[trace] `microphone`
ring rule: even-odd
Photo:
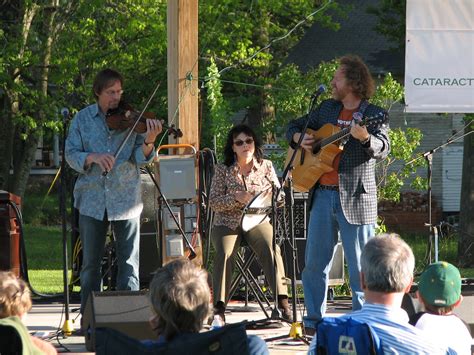
[[[322,83],[318,88],[316,92],[311,96],[314,100],[315,99],[321,95],[321,94],[325,92],[326,88]]]
[[[67,107],[63,107],[60,111],[63,116],[65,117],[69,116],[69,112],[70,113],[68,108]]]

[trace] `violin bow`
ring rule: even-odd
[[[144,107],[141,111],[138,117],[134,123],[130,128],[127,134],[114,154],[114,159],[116,159],[123,149],[127,141],[136,127],[141,118],[151,102],[161,84],[159,81],[153,92],[146,103]],[[104,171],[102,175],[105,176],[108,174],[108,171]]]

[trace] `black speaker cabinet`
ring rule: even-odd
[[[307,234],[307,226],[309,219],[309,208],[308,193],[294,193],[293,216],[293,223],[295,242],[295,247],[297,248],[296,259],[296,280],[301,281],[301,273],[304,268],[305,260],[305,250]],[[344,284],[344,254],[341,242],[339,242],[336,247],[332,266],[329,275],[329,286],[334,286]],[[291,243],[284,241],[281,246],[284,260],[287,277],[292,278],[293,274],[291,265],[293,256]],[[289,200],[287,197],[286,204],[286,209],[284,219],[281,213],[279,217],[280,226],[287,224],[285,228],[280,227],[279,232],[286,228],[289,239],[289,225],[288,206]],[[289,192],[285,191],[288,196]]]
[[[143,210],[140,217],[140,270],[139,268],[140,281],[142,285],[148,285],[152,279],[154,271],[161,266],[161,256],[159,250],[160,241],[159,243],[158,210],[158,201],[159,193],[152,180],[148,174],[141,174]]]
[[[140,218],[140,246],[139,255],[140,259],[139,274],[141,286],[146,287],[150,282],[156,269],[161,266],[161,258],[159,250],[158,225],[158,192],[151,178],[148,174],[141,174],[141,181],[143,209]],[[80,285],[80,272],[82,265],[82,250],[80,242],[80,233],[78,224],[79,218],[79,213],[77,209],[72,208],[73,212],[72,221],[72,280],[73,285]],[[115,249],[113,249],[112,261],[115,261]],[[107,264],[105,270],[114,268],[104,261]],[[115,280],[111,280],[112,284],[115,285]]]
[[[289,219],[289,204],[291,199],[289,197],[289,190],[285,190],[286,197],[285,206],[278,209],[277,214],[278,221],[277,238],[280,246],[285,267],[286,276],[291,279],[293,277],[292,264],[293,254],[290,241],[290,228],[293,228],[295,241],[295,246],[297,250],[296,257],[296,277],[297,283],[301,283],[301,273],[304,268],[305,258],[305,251],[307,232],[307,226],[309,218],[309,208],[308,193],[294,193],[293,216],[293,226],[290,226]],[[329,286],[343,285],[344,281],[344,254],[341,242],[339,242],[336,247],[332,265],[329,276]],[[263,275],[263,271],[257,261],[251,264],[250,270],[253,275]]]
[[[157,335],[150,327],[149,320],[152,314],[146,291],[113,291],[109,292],[93,292],[87,301],[82,320],[82,327],[84,332],[86,349],[89,351],[95,351],[95,329],[99,327],[106,327],[115,329],[131,337],[142,340],[145,339],[156,339]]]

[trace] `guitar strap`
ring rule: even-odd
[[[352,114],[352,118],[353,122],[358,123],[363,119],[364,115],[366,110],[369,105],[369,102],[366,100],[362,100],[359,106],[357,111],[356,111]],[[346,136],[345,138],[341,140],[340,144],[343,145],[345,145],[349,139],[350,137],[351,136]]]
[[[353,113],[353,120],[357,121],[355,122],[358,123],[363,118],[366,110],[369,104],[370,103],[366,100],[362,100],[357,111]]]

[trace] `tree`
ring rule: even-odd
[[[57,120],[59,108],[67,104],[74,112],[92,100],[90,85],[96,71],[106,66],[114,66],[120,69],[126,78],[135,78],[128,87],[131,94],[125,96],[133,103],[141,104],[143,96],[148,95],[156,82],[165,76],[166,2],[149,0],[116,2],[101,0],[79,1],[48,0],[44,1],[25,1],[3,2],[1,14],[2,23],[0,32],[2,43],[0,95],[2,99],[0,122],[2,129],[0,135],[0,188],[23,196],[31,167],[39,140],[49,130],[58,131],[62,126]],[[166,94],[161,95],[154,103],[163,103]],[[14,173],[10,177],[11,167]]]
[[[218,67],[222,86],[222,96],[230,102],[229,112],[236,112],[242,109],[247,110],[247,123],[258,130],[272,121],[274,113],[267,96],[267,87],[277,74],[291,47],[302,37],[305,29],[315,22],[334,28],[339,27],[326,12],[330,9],[340,12],[344,11],[336,1],[291,1],[277,0],[242,2],[231,0],[209,0],[200,2],[200,48],[202,64],[199,68],[206,68],[212,57]],[[204,82],[210,78],[202,76]]]

